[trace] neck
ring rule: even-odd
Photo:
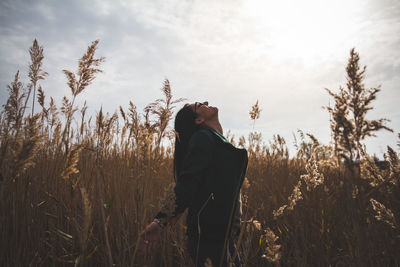
[[[222,136],[223,134],[223,129],[219,121],[217,120],[212,120],[214,121],[209,121],[204,123],[204,125],[209,127],[215,130],[221,134]]]

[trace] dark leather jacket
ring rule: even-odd
[[[176,199],[175,202],[175,215],[183,212],[188,207],[187,224],[188,228],[187,232],[189,236],[217,240],[223,240],[236,234],[240,228],[241,208],[240,189],[244,179],[248,161],[247,152],[245,149],[238,149],[231,144],[221,135],[213,129],[208,127],[204,127],[196,132],[191,138],[188,147],[188,151],[177,179],[177,183],[174,189]],[[160,217],[160,213],[156,216]]]

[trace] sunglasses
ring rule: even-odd
[[[194,111],[197,115],[197,109],[199,108],[203,105],[205,105],[205,102],[201,103],[202,102],[195,102],[194,109]]]

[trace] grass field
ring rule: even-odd
[[[30,82],[26,87],[21,83],[18,72],[9,87],[9,98],[1,110],[0,125],[0,235],[0,266],[190,266],[190,260],[185,250],[185,232],[184,217],[173,227],[163,232],[161,245],[153,254],[144,257],[136,252],[138,234],[153,219],[168,191],[174,184],[172,161],[174,134],[168,126],[172,121],[174,113],[182,104],[182,99],[175,99],[172,95],[169,80],[164,80],[161,98],[148,105],[141,114],[131,102],[117,114],[106,114],[100,109],[94,118],[86,118],[86,106],[76,106],[75,100],[90,84],[100,70],[102,58],[95,58],[97,41],[93,42],[80,60],[77,72],[65,71],[72,96],[64,97],[61,107],[57,107],[52,98],[47,98],[39,83],[48,75],[42,70],[43,48],[35,41],[29,51],[32,59],[29,76]],[[349,83],[337,93],[328,90],[336,105],[330,109],[333,143],[329,145],[320,144],[316,137],[299,132],[296,155],[289,155],[285,140],[278,135],[267,146],[258,132],[252,132],[248,137],[230,138],[233,143],[248,150],[249,164],[245,182],[242,189],[244,207],[242,228],[237,243],[244,266],[400,266],[400,187],[400,165],[398,152],[388,146],[385,161],[379,162],[364,152],[363,139],[379,130],[390,130],[383,119],[369,121],[364,118],[380,88],[366,89],[363,84],[364,70],[358,66],[359,55],[352,49],[346,70]],[[260,111],[257,104],[250,111],[250,119],[257,120]],[[34,112],[33,105],[41,112]]]

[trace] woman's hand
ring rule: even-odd
[[[155,248],[156,248],[159,242],[162,229],[162,227],[156,222],[151,222],[140,234],[139,239],[138,250],[140,254],[145,255],[150,254],[151,251]]]

